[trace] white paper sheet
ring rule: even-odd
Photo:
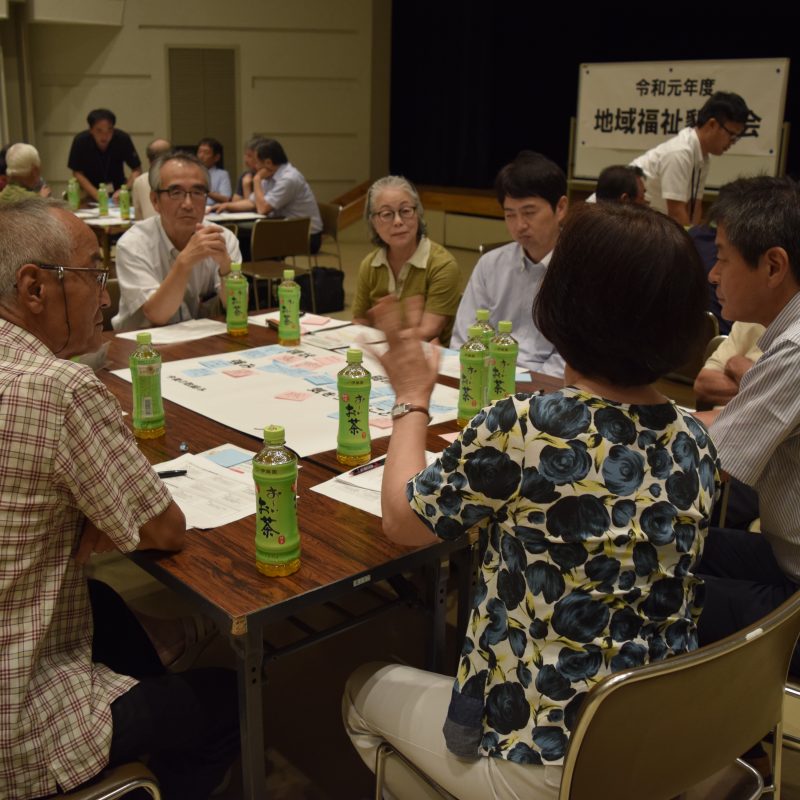
[[[348,320],[341,320],[309,313],[305,313],[300,317],[301,335],[305,336],[312,333],[340,328],[352,325]],[[249,316],[247,321],[251,324],[267,327],[269,321],[278,322],[280,313],[279,311],[273,311],[262,314]],[[315,341],[311,343],[317,344]]]
[[[117,333],[119,338],[135,341],[138,333],[145,331],[151,333],[151,340],[154,345],[172,344],[190,341],[227,333],[227,327],[225,323],[209,319],[189,320],[171,325]]]
[[[327,330],[313,333],[308,340],[310,344],[329,350],[338,350],[353,347],[363,348],[368,343],[379,343],[385,341],[385,335],[380,330],[367,326],[351,324],[347,327],[342,327],[335,330]]]
[[[213,222],[240,222],[253,221],[266,218],[266,216],[252,211],[234,212],[227,211],[225,212],[210,212],[205,215],[206,221]]]

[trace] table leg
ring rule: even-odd
[[[247,631],[240,637],[236,637],[244,647],[244,652],[239,647],[235,647],[238,657],[238,672],[239,706],[243,784],[243,799],[248,800],[264,800],[266,796],[266,780],[262,680],[263,648],[263,633],[261,625],[248,620]]]
[[[427,661],[429,669],[435,672],[443,672],[445,663],[446,633],[446,620],[445,615],[446,609],[447,585],[449,574],[449,558],[445,556],[427,568],[430,604],[432,619],[432,627]]]

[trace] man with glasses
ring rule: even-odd
[[[193,154],[171,153],[156,160],[150,169],[151,200],[158,215],[135,225],[120,238],[117,247],[116,265],[120,291],[119,313],[111,320],[115,329],[122,330],[169,324],[215,314],[219,308],[217,297],[224,303],[224,278],[230,271],[230,263],[242,261],[237,239],[229,230],[203,222],[209,183],[207,169]]]
[[[220,781],[237,751],[236,676],[224,670],[196,670],[179,674],[166,673],[148,637],[116,594],[101,584],[87,582],[84,566],[92,552],[153,548],[174,551],[184,546],[185,517],[135,442],[121,415],[119,404],[89,368],[68,359],[100,348],[103,307],[109,303],[105,271],[95,235],[82,221],[61,207],[38,198],[0,207],[0,462],[0,706],[0,796],[25,800],[71,790],[97,777],[106,766],[123,764],[147,753],[166,798],[204,798]]]
[[[700,223],[702,216],[702,202],[709,165],[709,155],[723,155],[745,132],[749,111],[744,99],[736,93],[715,92],[698,112],[695,126],[685,128],[677,135],[633,160],[632,165],[642,169],[647,179],[647,197],[652,207],[670,216],[686,227]]]

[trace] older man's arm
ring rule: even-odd
[[[715,405],[725,405],[735,396],[739,388],[739,384],[726,373],[717,369],[705,367],[697,375],[694,385],[694,392],[698,400]]]

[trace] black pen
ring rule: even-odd
[[[386,460],[385,456],[374,461],[351,470],[347,475],[354,476],[370,471],[383,465]]]
[[[183,470],[177,469],[179,470],[173,470],[161,471],[157,472],[158,476],[163,479],[167,478],[171,478],[185,476],[187,475],[187,470],[183,469]]]

